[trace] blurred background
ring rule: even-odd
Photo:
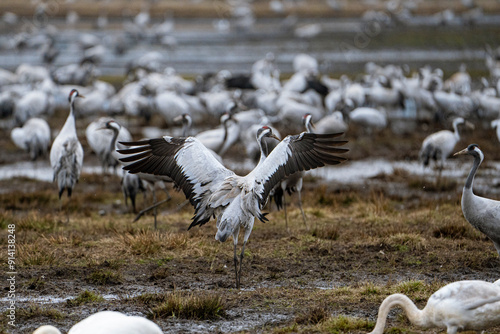
[[[194,135],[205,130],[223,127],[219,116],[228,111],[235,115],[245,111],[249,116],[240,115],[233,142],[227,143],[221,158],[232,158],[244,152],[249,159],[256,154],[253,142],[255,129],[250,125],[272,124],[283,135],[304,131],[303,115],[311,112],[314,123],[323,122],[317,131],[349,131],[350,159],[376,158],[412,160],[418,168],[419,151],[425,136],[442,129],[452,130],[453,118],[462,117],[476,124],[474,135],[484,135],[487,139],[467,137],[460,145],[478,141],[495,159],[500,157],[492,121],[499,117],[500,39],[500,1],[488,0],[388,0],[309,0],[265,0],[107,1],[60,0],[30,1],[5,0],[0,3],[0,128],[5,134],[0,144],[6,150],[0,161],[8,171],[13,169],[10,163],[27,160],[29,154],[20,155],[20,146],[8,137],[13,128],[23,126],[30,118],[40,117],[48,121],[54,139],[69,111],[68,94],[74,87],[87,98],[76,101],[77,132],[86,152],[85,163],[97,165],[96,148],[89,147],[85,129],[100,117],[113,118],[130,131],[134,139],[164,135],[182,135],[182,124],[173,120],[185,113],[192,117],[191,129],[184,133]],[[48,169],[44,180],[50,180],[52,172]],[[109,142],[113,133],[107,129]]]

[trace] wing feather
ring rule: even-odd
[[[252,171],[257,182],[263,184],[260,194],[260,203],[262,207],[265,203],[270,191],[282,180],[287,176],[300,171],[308,170],[328,165],[336,165],[348,159],[337,155],[345,153],[349,150],[347,148],[338,148],[348,142],[344,140],[339,140],[335,139],[343,133],[329,134],[316,134],[304,132],[298,135],[288,136],[280,142],[264,161]]]
[[[184,193],[186,197],[195,208],[195,214],[191,226],[205,224],[214,213],[207,209],[207,202],[210,195],[220,184],[225,178],[235,174],[224,167],[202,143],[194,137],[181,138],[165,137],[132,142],[120,142],[124,145],[132,148],[118,150],[118,153],[126,155],[121,161],[128,164],[122,168],[132,173],[144,173],[170,177],[174,182]]]

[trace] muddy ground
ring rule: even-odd
[[[9,327],[6,316],[2,318],[2,331],[8,333],[29,333],[41,324],[54,324],[65,332],[76,322],[98,310],[114,310],[151,317],[166,333],[217,332],[282,333],[295,332],[341,332],[364,333],[373,328],[379,304],[389,293],[406,292],[421,308],[434,290],[450,282],[466,279],[497,280],[500,276],[500,260],[491,242],[465,222],[460,207],[461,187],[472,162],[465,158],[460,178],[445,178],[437,185],[432,169],[424,178],[399,169],[353,184],[326,183],[320,179],[306,176],[303,198],[308,227],[303,223],[295,195],[289,198],[289,232],[285,226],[284,213],[270,204],[267,224],[256,222],[246,249],[240,290],[235,289],[232,242],[220,244],[214,240],[215,222],[187,231],[193,211],[189,205],[179,207],[184,200],[183,195],[169,188],[172,199],[159,209],[158,230],[153,229],[153,216],[149,213],[133,224],[134,215],[126,208],[121,194],[119,176],[92,174],[83,174],[71,200],[63,199],[60,209],[54,184],[22,178],[0,180],[0,219],[2,226],[1,246],[6,249],[9,224],[15,224],[16,246],[16,328]],[[410,135],[395,135],[387,131],[370,138],[353,128],[348,134],[351,161],[377,156],[392,160],[416,159],[421,140],[434,129],[432,124]],[[188,302],[198,298],[218,303],[214,314],[184,315],[179,311],[163,314],[157,310],[170,294]],[[491,129],[466,134],[456,150],[461,149],[471,142],[478,142],[491,160],[499,159],[499,145]],[[398,312],[392,312],[387,327],[393,332],[419,332]],[[28,155],[17,151],[4,135],[0,141],[5,150],[2,163],[26,160]],[[105,298],[74,303],[69,302],[87,291]],[[496,172],[485,162],[477,179],[492,177]],[[494,197],[499,187],[492,181],[489,187],[480,189],[483,196]],[[149,192],[146,197],[138,196],[138,208],[144,208],[152,202]],[[82,139],[86,153],[85,164],[98,164]],[[487,332],[500,333],[499,328]],[[165,198],[160,189],[157,196]]]

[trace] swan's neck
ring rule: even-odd
[[[413,302],[406,296],[402,294],[394,294],[387,297],[382,303],[379,309],[379,311],[376,325],[374,329],[370,334],[382,334],[384,330],[386,322],[387,316],[391,308],[398,306],[402,307],[410,321],[413,324],[420,327],[427,327],[426,325],[427,321],[424,317],[423,311],[417,308]]]

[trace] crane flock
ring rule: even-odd
[[[293,61],[293,72],[288,80],[281,80],[276,55],[271,52],[255,62],[248,75],[238,75],[226,70],[194,80],[185,80],[171,67],[163,67],[162,55],[156,52],[147,53],[130,62],[127,80],[118,91],[111,85],[97,79],[96,70],[107,50],[99,38],[88,33],[78,40],[82,55],[80,63],[52,68],[23,64],[13,73],[0,70],[0,89],[0,117],[12,119],[10,137],[17,148],[27,152],[31,160],[43,160],[48,153],[60,201],[64,192],[71,197],[82,172],[84,149],[78,137],[79,125],[92,118],[85,130],[86,146],[96,154],[104,174],[119,167],[125,204],[130,200],[133,212],[137,211],[136,196],[148,188],[153,192],[156,228],[156,184],[165,189],[171,183],[182,191],[194,209],[193,220],[187,229],[206,224],[214,217],[217,230],[215,240],[222,242],[233,237],[233,260],[236,288],[240,289],[245,248],[254,227],[255,217],[263,223],[268,220],[264,211],[269,197],[274,196],[277,205],[285,204],[285,222],[289,225],[284,194],[297,191],[303,222],[308,227],[301,199],[305,171],[346,161],[347,139],[353,144],[360,140],[376,140],[378,135],[389,132],[411,134],[422,139],[419,151],[406,154],[426,166],[434,159],[441,179],[445,164],[458,143],[468,140],[474,133],[459,133],[461,125],[476,132],[472,123],[483,127],[484,131],[495,128],[500,141],[500,50],[486,49],[485,64],[491,76],[475,83],[464,65],[445,80],[443,70],[424,66],[411,73],[402,66],[367,63],[363,74],[354,81],[345,74],[338,79],[322,75],[319,61],[308,54],[297,54]],[[429,298],[425,308],[420,311],[407,296],[400,294],[390,295],[381,303],[376,325],[372,333],[383,333],[389,311],[394,306],[401,306],[415,326],[426,328],[443,328],[453,334],[460,330],[484,330],[500,324],[500,285],[481,281],[457,281],[442,287]],[[462,192],[461,208],[466,222],[489,238],[500,256],[500,201],[479,196],[473,193],[473,181],[485,155],[479,145],[473,144],[453,155],[471,155],[474,160]],[[111,328],[104,332],[161,333],[161,328],[148,320],[112,312],[99,312],[75,325],[69,333],[103,333],[103,322]],[[146,136],[143,140],[133,140],[138,133],[136,123],[159,122],[171,135],[176,121],[182,122],[183,128],[179,135]],[[259,156],[256,166],[245,176],[240,176],[224,165],[235,151],[250,159]],[[150,22],[149,13],[145,8],[130,24],[128,30],[139,37]],[[69,114],[60,132],[51,131],[47,118],[69,105]],[[174,24],[168,19],[154,30],[165,45],[173,46],[177,43],[170,34]],[[53,39],[48,39],[43,49],[45,62],[50,65],[58,55]],[[318,24],[294,30],[301,38],[320,33]],[[243,15],[238,28],[247,30],[253,23],[252,13]],[[34,334],[58,334],[59,330],[50,326],[42,326]],[[442,130],[451,124],[453,131],[443,130],[432,133],[430,124]],[[240,228],[243,233],[241,251],[237,251]],[[78,21],[78,16],[68,16],[68,23]],[[454,20],[443,13],[441,21]],[[106,25],[106,17],[102,16],[99,25]],[[281,141],[278,130],[286,135]],[[224,30],[224,21],[216,25]],[[404,124],[405,128],[396,129],[397,124]],[[51,142],[51,132],[58,135]],[[134,131],[128,131],[129,124],[135,127]],[[115,45],[117,51],[125,45]]]

